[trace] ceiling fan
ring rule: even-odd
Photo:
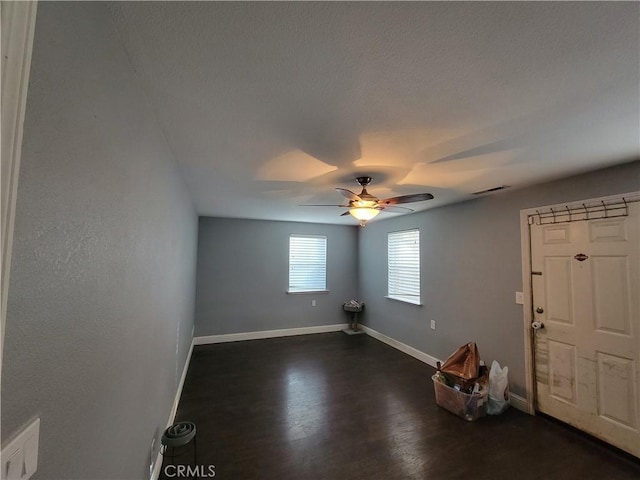
[[[413,212],[415,210],[405,207],[396,206],[399,204],[403,204],[423,201],[433,199],[433,195],[429,193],[421,193],[392,197],[380,200],[367,192],[366,187],[372,182],[372,177],[368,176],[360,176],[355,179],[358,184],[362,187],[362,191],[358,194],[343,188],[336,188],[337,191],[349,200],[348,205],[302,205],[305,206],[335,206],[341,208],[349,208],[340,216],[351,215],[360,221],[360,225],[364,227],[367,221],[378,215],[381,211],[385,211],[403,213]]]

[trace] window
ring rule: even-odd
[[[394,232],[388,233],[388,297],[394,299],[420,305],[420,260],[419,229]]]
[[[292,293],[305,292],[326,291],[326,254],[327,240],[326,236],[296,235],[291,234],[289,238],[289,286],[288,291]]]

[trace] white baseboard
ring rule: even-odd
[[[523,397],[519,395],[510,392],[509,395],[510,401],[510,405],[515,408],[525,413],[530,413],[528,404],[527,400]]]
[[[395,339],[364,325],[360,324],[359,326],[369,335],[427,364],[436,369],[436,363],[441,360]],[[519,395],[510,392],[510,405],[515,408],[526,413],[530,413],[527,400]]]
[[[194,340],[192,340],[183,370],[178,386],[174,400],[167,427],[173,424],[174,422],[185,381],[188,369],[193,351],[194,345]]]
[[[194,347],[194,339],[193,339],[185,362],[172,407],[166,427],[167,428],[173,424],[175,419],[181,396],[187,373]],[[159,450],[156,459],[155,459],[153,471],[149,480],[157,480],[159,477],[162,464],[162,456]]]
[[[241,333],[214,335],[194,337],[194,345],[200,345],[259,339],[282,337],[340,331],[349,327],[345,322],[344,324],[324,325],[318,326],[282,329]]]
[[[364,325],[360,324],[359,326],[369,335],[423,362],[435,368],[436,368],[436,363],[441,360],[428,354],[377,331]]]

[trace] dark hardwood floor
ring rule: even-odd
[[[216,479],[496,479],[640,479],[640,465],[637,461],[569,428],[541,416],[530,416],[511,408],[501,416],[482,418],[470,424],[435,405],[431,367],[368,336],[350,336],[337,332],[332,333],[201,346],[195,347],[175,421],[192,421],[196,423],[198,465],[215,465]],[[175,463],[188,463],[193,460],[189,449]]]

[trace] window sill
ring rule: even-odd
[[[310,290],[308,291],[286,291],[287,294],[291,294],[295,295],[300,294],[324,294],[329,293],[329,290]]]
[[[385,298],[404,303],[406,303],[418,306],[422,306],[423,304],[419,301],[414,300],[406,298],[391,296],[386,295]]]

